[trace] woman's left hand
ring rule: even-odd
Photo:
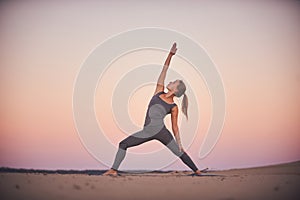
[[[179,145],[179,147],[180,151],[184,153],[185,151],[182,145]]]
[[[176,42],[175,41],[170,51],[171,54],[174,55],[175,55],[175,54],[177,50],[176,46]]]

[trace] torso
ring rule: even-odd
[[[146,115],[144,126],[148,125],[153,122],[158,123],[163,123],[163,120],[166,115],[171,113],[172,108],[177,105],[173,102],[166,102],[163,98],[166,93],[165,94],[162,90],[161,92],[159,92],[152,97],[149,103]]]

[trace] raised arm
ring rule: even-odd
[[[176,51],[177,51],[176,44],[177,43],[174,43],[171,49],[165,62],[162,70],[159,76],[156,87],[154,94],[157,94],[159,92],[164,91],[164,83],[166,76],[167,71],[169,67],[172,56],[175,55]]]

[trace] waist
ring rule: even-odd
[[[164,125],[164,119],[162,118],[150,118],[148,117],[145,119],[144,126],[146,125],[153,126],[157,126]]]
[[[165,123],[164,125],[163,123],[159,125],[144,125],[143,130],[144,131],[146,132],[144,133],[154,134],[159,133],[161,130],[166,129]]]

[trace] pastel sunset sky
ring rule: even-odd
[[[201,77],[195,76],[190,65],[178,56],[173,58],[170,68],[181,74],[189,85],[187,93],[196,97],[197,102],[190,101],[189,107],[191,114],[197,107],[200,118],[200,122],[192,145],[186,150],[200,168],[209,167],[215,169],[239,168],[288,162],[300,160],[300,44],[300,1],[169,1],[165,0],[159,1],[37,1],[0,1],[0,91],[1,95],[0,108],[0,167],[48,169],[105,169],[109,167],[91,155],[80,139],[74,120],[72,103],[74,84],[82,65],[92,51],[100,44],[114,35],[130,30],[145,27],[155,27],[177,31],[191,38],[203,47],[216,66],[223,81],[226,97],[226,116],[221,136],[210,154],[204,158],[199,159],[199,150],[209,126],[212,106],[210,96]],[[100,88],[107,96],[112,97],[114,87],[126,73],[134,68],[150,63],[162,66],[166,58],[166,52],[148,49],[129,53],[120,57],[114,61],[101,79],[95,91],[95,112],[98,122],[103,124],[102,130],[113,145],[117,146],[118,142],[126,136],[116,125],[113,116],[124,113],[112,113],[111,102],[103,98]],[[124,99],[124,103],[128,104],[128,113],[133,124],[142,127],[148,102],[154,90],[154,84],[146,84],[133,91],[130,99]],[[148,153],[165,148],[160,143],[152,141],[129,151]],[[188,170],[180,159],[166,167],[165,170],[173,169]],[[126,157],[123,165],[132,168],[142,165],[126,162]],[[187,132],[181,132],[182,141],[192,136]],[[186,119],[180,113],[180,123]],[[170,128],[170,116],[165,121]],[[178,44],[178,54],[181,48],[185,44]],[[115,152],[109,152],[112,161]],[[166,78],[166,83],[172,80],[171,76]],[[180,104],[181,99],[175,99],[176,103]],[[164,159],[164,154],[158,160]]]

